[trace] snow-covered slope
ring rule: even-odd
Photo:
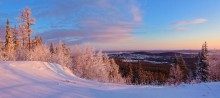
[[[190,84],[186,85],[182,85],[175,87],[169,86],[171,87],[165,86],[132,86],[116,84],[104,83],[86,80],[78,78],[72,74],[69,70],[64,70],[60,65],[43,62],[39,62],[35,61],[27,62],[0,62],[0,98],[34,98],[32,97],[41,98],[55,98],[59,97],[60,98],[220,98],[220,82],[212,83],[206,83],[191,85]]]

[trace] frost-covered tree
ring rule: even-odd
[[[40,39],[42,37],[39,36],[35,36],[33,40],[32,41],[32,46],[31,44],[32,48],[39,45],[43,45]]]
[[[8,19],[6,25],[6,30],[5,43],[5,48],[7,52],[11,52],[13,47],[13,43],[11,33],[10,23]]]
[[[22,22],[19,26],[22,32],[23,36],[22,35],[23,39],[22,37],[23,43],[24,46],[24,38],[26,38],[26,37],[23,37],[27,34],[27,41],[29,43],[27,43],[29,51],[31,48],[31,37],[30,39],[31,33],[34,31],[30,28],[32,24],[33,25],[34,25],[35,19],[33,18],[31,18],[31,9],[27,7],[28,8],[25,8],[22,12],[21,10],[20,17],[17,19]]]
[[[32,41],[32,47],[34,47],[40,44],[38,42],[38,39],[39,41],[38,36],[35,36],[33,40]]]
[[[28,52],[27,58],[29,58],[26,60],[31,61],[43,61],[47,62],[50,61],[50,55],[51,57],[50,53],[49,48],[48,48],[44,45],[38,45],[36,46],[32,49],[29,51]]]
[[[176,85],[181,83],[182,82],[186,82],[188,78],[188,73],[186,65],[184,60],[182,56],[178,57],[177,58],[176,54],[171,68],[170,69],[169,77],[167,82],[169,83],[167,84],[174,84]]]
[[[41,35],[39,38],[39,44],[43,44],[43,40]]]
[[[115,63],[114,59],[110,59],[110,63],[109,74],[109,82],[118,83],[124,83],[124,79],[122,78],[120,73],[119,72],[119,66]]]
[[[209,75],[208,66],[209,68],[208,53],[206,41],[202,46],[202,50],[201,51],[198,55],[198,61],[196,73],[196,80],[199,82],[207,82],[208,80]]]
[[[16,61],[27,61],[28,60],[29,50],[24,47],[18,47],[16,50],[15,57]]]
[[[75,66],[76,70],[75,70],[79,76],[84,78],[91,79],[96,79],[105,80],[104,78],[107,73],[104,72],[107,72],[103,70],[103,67],[98,67],[100,66],[99,62],[95,61],[95,52],[93,48],[94,47],[88,46],[83,47],[82,49],[78,47],[74,47],[73,51],[78,51],[78,53],[74,52],[77,54],[73,54],[74,58]]]
[[[54,43],[52,41],[50,44],[50,50],[51,54],[54,54],[55,52]]]
[[[64,66],[69,67],[70,67],[71,63],[72,63],[71,59],[70,55],[71,57],[70,50],[69,48],[68,48],[60,41],[57,46],[54,52],[55,53],[51,53],[50,48],[49,51],[51,54],[51,58],[50,62],[57,63]]]
[[[187,68],[185,61],[181,55],[178,61],[178,64],[183,75],[182,80],[182,82],[187,82],[188,78],[188,74],[189,76]]]
[[[95,52],[95,49],[92,47],[88,45],[81,48],[78,46],[74,46],[72,50],[73,59],[74,67],[73,66],[74,73],[80,77],[88,79],[100,81],[105,82],[111,82],[124,83],[124,81],[120,74],[118,70],[120,70],[119,69],[118,65],[114,62],[114,60],[109,58],[106,54],[103,54],[100,50],[99,52]]]
[[[96,55],[97,59],[96,62],[100,64],[103,63],[104,53],[103,55],[102,50],[99,50]],[[105,57],[106,58],[108,59],[109,58]],[[107,61],[105,62],[110,62],[108,61]]]
[[[23,47],[27,46],[25,44],[27,39],[27,35],[26,32],[27,32],[24,25],[20,24],[19,27],[19,32],[21,33],[21,37],[22,45],[21,43],[22,47]]]
[[[182,81],[183,74],[182,73],[181,69],[179,65],[172,65],[171,69],[170,67],[169,80],[168,78],[167,83],[173,85],[171,84],[177,85],[181,83]]]
[[[208,58],[209,62],[209,68],[208,66],[209,72],[209,80],[212,81],[220,81],[220,52],[215,50],[212,50],[214,51],[210,51],[212,52],[210,53]]]
[[[13,58],[14,52],[14,46],[12,38],[10,24],[9,20],[8,19],[6,25],[6,29],[5,44],[5,51],[4,56],[5,60],[14,60],[14,56]]]
[[[19,36],[18,38],[19,34],[17,27],[15,26],[12,30],[13,40],[15,51],[20,45]]]

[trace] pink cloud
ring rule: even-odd
[[[206,19],[200,18],[201,19],[197,19],[188,21],[176,22],[172,24],[174,25],[184,25],[197,24],[203,23],[207,21]]]
[[[67,43],[82,43],[87,42],[110,43],[125,42],[129,41],[133,41],[135,38],[135,37],[131,35],[135,33],[135,29],[140,28],[142,28],[142,25],[138,24],[133,24],[125,22],[111,23],[107,22],[107,23],[101,20],[93,19],[89,18],[89,19],[82,20],[82,21],[78,23],[79,28],[77,29],[79,30],[71,29],[56,29],[47,31],[39,35],[43,36],[44,39],[48,39],[45,41],[53,41],[57,42],[60,40]]]
[[[106,23],[100,20],[95,19],[89,19],[81,21],[80,26],[82,32],[88,33],[86,34],[86,38],[88,41],[103,42],[119,42],[123,41],[132,40],[133,38],[132,34],[134,33],[134,29],[136,28],[140,28],[142,26],[140,25],[136,25],[124,22],[112,23]]]
[[[176,28],[172,31],[177,32],[187,31],[187,29],[186,28],[182,28],[178,27],[179,28]]]
[[[94,34],[94,35],[87,36],[89,37],[87,38],[91,41],[102,42],[111,42],[109,43],[116,42],[124,42],[129,40],[133,40],[134,38],[131,34],[134,32],[132,27],[128,26],[130,27],[126,27],[123,25],[119,25],[115,24],[115,26],[107,27],[106,28],[95,33]],[[96,34],[97,33],[99,34]]]
[[[132,16],[133,14],[133,20],[137,22],[138,22],[142,21],[142,17],[140,9],[136,6],[134,5],[132,5],[130,11],[131,9]]]

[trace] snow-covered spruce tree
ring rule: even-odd
[[[103,82],[111,82],[124,83],[124,81],[120,74],[118,70],[120,70],[119,69],[118,65],[114,62],[114,60],[109,58],[108,56],[104,54],[100,51],[97,54],[94,49],[94,48],[88,45],[81,48],[78,46],[74,46],[72,50],[73,62],[74,64],[73,69],[74,73],[80,77],[88,79],[95,80]]]
[[[54,43],[52,41],[50,44],[50,49],[49,49],[52,55],[53,54],[55,53]]]
[[[64,65],[68,68],[70,68],[72,64],[71,53],[71,52],[70,48],[65,45],[67,44],[62,44],[64,56],[64,62],[63,60]]]
[[[207,82],[208,80],[209,75],[208,66],[209,68],[208,53],[206,41],[202,46],[202,50],[201,51],[198,55],[198,61],[196,73],[196,78],[197,82]]]
[[[14,60],[14,46],[12,38],[11,33],[10,23],[8,19],[6,25],[6,29],[5,44],[5,48],[4,48],[5,50],[4,53],[5,51],[4,56],[5,60]]]
[[[120,73],[119,72],[119,66],[116,64],[114,59],[110,59],[110,63],[109,74],[109,82],[116,83],[124,83],[125,82],[123,78],[122,78]]]
[[[178,63],[180,67],[180,71],[181,70],[183,75],[182,80],[182,82],[187,82],[189,74],[187,73],[189,73],[188,70],[187,66],[186,65],[185,61],[181,55],[179,59],[178,58]]]
[[[27,7],[28,8],[25,8],[22,12],[21,10],[20,17],[17,19],[22,22],[20,25],[21,29],[24,29],[22,30],[23,32],[23,33],[27,34],[27,37],[28,43],[27,43],[29,51],[31,48],[31,40],[30,36],[33,31],[30,27],[32,26],[30,25],[34,25],[35,19],[33,18],[31,18],[31,9]]]
[[[32,46],[31,44],[32,48],[38,45],[42,45],[42,43],[41,43],[39,38],[41,38],[39,36],[35,36],[35,37],[32,41]]]
[[[208,66],[209,72],[209,80],[212,81],[220,81],[220,69],[219,71],[220,67],[220,52],[215,50],[212,50],[214,51],[210,51],[212,52],[210,53],[208,58],[209,62],[209,68]]]
[[[175,54],[175,56],[171,69],[170,67],[170,72],[168,80],[168,84],[174,84],[176,85],[181,83],[182,82],[187,82],[188,77],[188,73],[186,65],[184,60],[181,55],[179,59]]]
[[[43,44],[42,37],[41,35],[39,38],[39,44]]]
[[[70,55],[70,49],[65,46],[65,44],[64,44],[60,41],[57,46],[55,50],[54,49],[54,53],[51,53],[50,49],[48,47],[49,53],[50,51],[51,57],[50,62],[57,63],[63,66],[70,67],[71,63],[72,63]]]
[[[201,66],[201,52],[199,52],[197,57],[197,61],[196,72],[196,80],[197,82],[201,82],[201,79],[202,75],[201,70],[203,70]]]
[[[20,46],[19,37],[18,38],[19,34],[17,27],[15,26],[12,30],[12,34],[14,46],[15,50]]]
[[[182,73],[181,69],[179,65],[172,65],[172,67],[170,69],[169,77],[167,81],[167,84],[172,85],[179,85],[182,81],[183,74]]]

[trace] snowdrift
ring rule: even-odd
[[[0,62],[0,97],[3,98],[14,98],[12,97],[21,98],[63,98],[220,98],[220,82],[210,83],[204,83],[192,85],[191,84],[185,85],[181,85],[176,87],[170,86],[132,86],[119,84],[103,83],[92,81],[82,79],[75,76],[67,69],[59,65],[45,62],[33,61],[18,61],[14,62]]]

